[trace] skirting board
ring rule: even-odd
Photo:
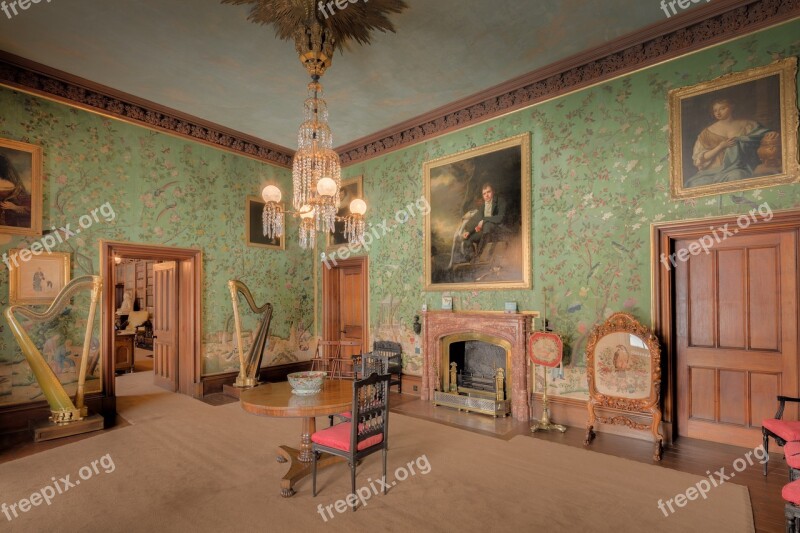
[[[406,394],[416,396],[421,396],[421,383],[422,379],[421,376],[417,376],[404,374],[401,376],[402,384],[402,388],[403,394]]]
[[[548,399],[550,410],[550,419],[552,423],[561,424],[585,431],[588,419],[587,401],[578,399],[555,396],[550,395]],[[652,441],[652,434],[648,431],[635,430],[621,425],[597,424],[594,430],[598,433],[604,433],[639,439],[650,442]],[[539,421],[542,413],[541,404],[541,394],[535,393],[534,398],[531,422]],[[662,422],[661,432],[664,438],[664,444],[672,444],[672,424]],[[618,414],[619,411],[604,410],[596,408],[599,415],[606,415],[610,413]],[[649,417],[634,415],[630,417],[639,422],[646,422]]]

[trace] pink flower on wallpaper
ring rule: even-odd
[[[623,304],[624,308],[631,308],[635,306],[637,302],[635,298],[631,297],[627,298]]]
[[[285,288],[289,290],[293,289],[292,288],[292,284],[291,282],[287,282],[285,285]]]
[[[63,174],[61,174],[56,178],[56,182],[60,185],[65,185],[67,182],[67,176]]]
[[[582,334],[586,333],[587,329],[587,327],[585,323],[581,322],[577,325],[577,329],[580,334]]]

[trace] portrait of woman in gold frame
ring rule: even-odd
[[[42,213],[42,150],[39,146],[6,139],[0,139],[0,233],[5,234],[28,235],[41,235]]]
[[[797,58],[791,56],[768,65],[726,75],[711,81],[669,91],[670,122],[670,185],[672,197],[678,199],[737,192],[795,182],[799,179],[797,134],[798,124],[797,93]]]
[[[71,258],[70,253],[54,252],[33,255],[30,250],[11,249],[9,253],[11,266],[9,274],[9,304],[14,305],[18,304],[35,305],[39,304],[46,305],[51,304],[58,294],[70,280],[70,270]]]
[[[424,193],[431,210],[424,218],[424,261],[425,291],[526,289],[531,287],[530,246],[530,202],[531,160],[530,133],[520,135],[427,162],[423,166]]]

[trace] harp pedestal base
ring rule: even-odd
[[[104,418],[100,415],[96,414],[77,421],[71,422],[67,424],[61,425],[48,421],[35,423],[31,423],[35,442],[39,442],[97,431],[104,429]]]
[[[240,399],[242,391],[250,390],[259,385],[259,384],[249,387],[238,387],[233,385],[225,384],[223,386],[223,394],[233,398]]]

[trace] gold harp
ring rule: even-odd
[[[258,384],[258,374],[267,344],[273,309],[271,303],[266,303],[262,306],[257,306],[249,289],[244,283],[238,280],[229,280],[228,285],[230,292],[234,316],[235,330],[240,367],[239,374],[234,384],[236,388],[253,387]],[[260,315],[260,319],[254,340],[245,358],[243,346],[242,323],[239,307],[238,296],[239,292],[243,295],[253,313]]]
[[[90,356],[95,315],[102,287],[102,278],[98,276],[84,276],[72,280],[61,290],[47,310],[43,312],[37,312],[25,305],[12,305],[6,308],[4,312],[13,334],[35,377],[49,405],[51,413],[50,421],[59,426],[65,426],[84,420],[87,416],[87,409],[84,403],[87,368],[96,366],[100,351],[96,350],[95,360],[90,363]],[[31,337],[31,332],[43,332],[54,329],[53,324],[66,317],[75,317],[71,309],[81,307],[71,302],[72,298],[84,300],[85,296],[77,294],[84,289],[90,289],[90,300],[80,359],[76,368],[77,388],[74,404],[57,376]],[[43,436],[37,431],[37,441],[103,428],[101,423],[100,427],[69,432],[61,431],[51,437]]]

